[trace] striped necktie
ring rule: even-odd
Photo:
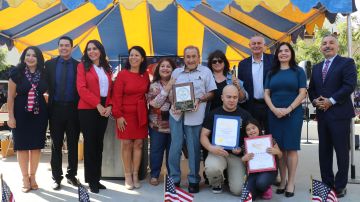
[[[324,83],[326,76],[326,75],[328,71],[330,62],[330,60],[326,60],[325,63],[325,65],[322,70],[322,77]]]

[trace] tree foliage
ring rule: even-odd
[[[324,59],[322,54],[320,48],[321,41],[323,37],[331,32],[328,28],[324,28],[316,30],[314,38],[309,40],[301,40],[300,38],[294,46],[296,54],[296,58],[297,62],[305,60],[309,61],[313,64],[319,63]],[[339,46],[339,50],[338,55],[348,56],[347,37],[347,27],[346,22],[342,22],[337,25],[338,33]],[[356,64],[358,72],[358,77],[360,80],[360,50],[359,46],[360,42],[360,27],[356,30],[352,27],[352,39],[353,47],[357,47],[359,50],[353,50],[353,58]]]
[[[6,53],[7,53],[5,49],[1,48],[0,49],[0,71],[4,70],[8,68],[8,65],[6,63]]]

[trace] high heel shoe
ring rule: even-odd
[[[30,180],[29,176],[25,175],[23,177],[23,183],[22,192],[27,193],[31,190]]]
[[[134,187],[136,188],[140,188],[141,186],[141,185],[138,178],[138,172],[133,172],[133,179]]]
[[[30,174],[30,185],[32,190],[37,190],[39,188],[37,183],[36,182],[35,178],[35,174]]]
[[[286,181],[284,188],[282,189],[278,188],[278,190],[277,188],[275,193],[278,194],[284,194],[285,192],[285,190],[287,186],[287,182]]]
[[[294,196],[295,188],[295,184],[294,187],[293,192],[291,192],[285,191],[285,197],[293,197]]]
[[[125,173],[125,188],[129,190],[135,189],[134,188],[134,186],[132,178],[132,174],[130,173]]]

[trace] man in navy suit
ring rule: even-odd
[[[339,44],[336,36],[330,35],[326,35],[322,40],[320,49],[326,60],[318,64],[314,65],[308,91],[310,99],[316,108],[318,124],[319,148],[319,158],[322,181],[331,187],[335,188],[338,197],[342,197],[346,195],[346,187],[348,179],[349,161],[350,124],[352,119],[355,115],[353,105],[351,99],[351,95],[355,88],[357,83],[357,74],[355,64],[353,59],[339,56],[337,53],[339,49]],[[333,149],[335,148],[338,170],[334,178],[333,168]]]
[[[257,119],[267,134],[269,133],[268,127],[267,112],[268,108],[264,100],[264,84],[266,75],[272,66],[273,59],[273,55],[267,54],[264,53],[265,40],[261,35],[256,35],[250,38],[249,46],[253,55],[245,59],[240,62],[238,68],[238,78],[244,82],[243,85],[249,96],[247,101],[242,105],[255,119]]]
[[[80,183],[76,177],[78,166],[78,144],[80,129],[77,106],[79,100],[79,96],[76,87],[76,77],[78,61],[77,61],[70,56],[73,48],[73,40],[67,36],[63,36],[59,38],[58,44],[59,56],[50,60],[45,63],[45,71],[49,89],[49,97],[48,102],[49,112],[50,134],[52,141],[51,163],[52,175],[54,182],[52,186],[53,190],[59,190],[61,187],[61,180],[63,179],[62,164],[62,150],[64,139],[65,132],[68,152],[68,165],[66,177],[69,184],[77,187]]]

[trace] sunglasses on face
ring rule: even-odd
[[[214,59],[213,61],[212,59],[212,64],[216,64],[217,63],[222,64],[224,61],[220,59]]]

